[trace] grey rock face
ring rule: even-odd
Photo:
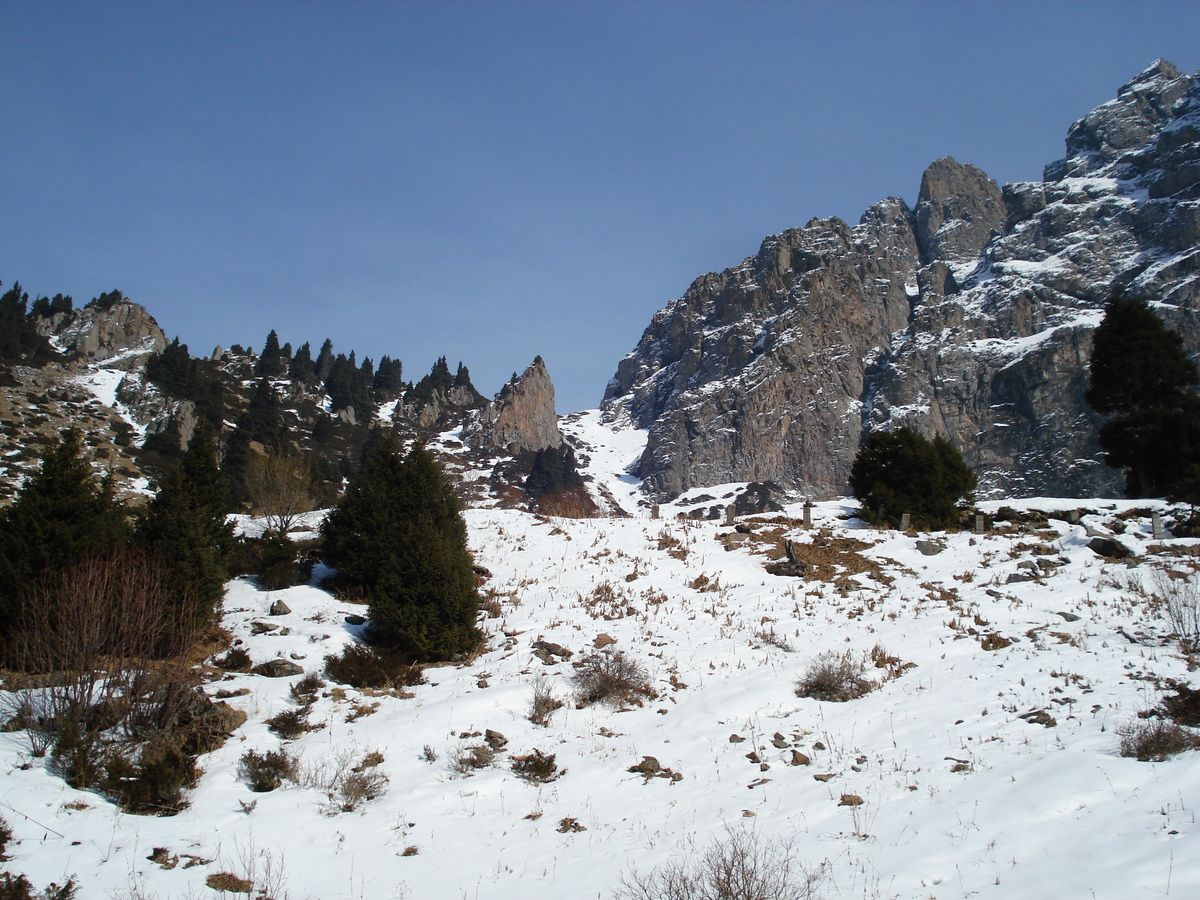
[[[814,498],[845,493],[849,467],[865,430],[903,425],[949,437],[979,474],[982,496],[1090,496],[1120,494],[1120,475],[1103,464],[1096,438],[1100,422],[1084,402],[1092,332],[1115,290],[1150,300],[1195,354],[1200,348],[1200,84],[1160,60],[1124,87],[1117,98],[1070,127],[1067,158],[1047,167],[1046,181],[997,187],[982,171],[946,158],[928,167],[914,212],[893,198],[871,207],[855,229],[831,218],[767,238],[756,256],[731,269],[697,279],[684,296],[656,314],[635,350],[621,361],[605,395],[609,414],[626,409],[635,425],[650,431],[639,471],[652,493],[671,497],[693,487],[732,481],[773,481]]]
[[[143,363],[150,354],[163,351],[168,343],[165,334],[145,308],[128,300],[121,300],[106,308],[93,303],[71,313],[60,313],[43,322],[39,329],[49,336],[72,359],[92,362],[119,361],[118,368],[132,369]]]
[[[484,408],[476,419],[464,428],[464,440],[472,447],[487,449],[503,449],[513,453],[562,446],[563,440],[557,424],[554,388],[542,358],[538,356],[523,373],[504,386],[499,395]]]
[[[913,220],[922,262],[927,264],[936,260],[945,263],[969,262],[971,266],[989,239],[1003,227],[1006,216],[1005,201],[997,184],[977,167],[958,163],[950,156],[931,163],[923,175]]]

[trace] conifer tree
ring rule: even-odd
[[[115,501],[110,480],[98,485],[84,454],[79,432],[71,430],[44,456],[39,473],[23,486],[12,506],[0,512],[0,632],[10,636],[19,612],[20,598],[32,588],[35,582],[55,572],[89,552],[121,545],[128,539],[129,531],[123,508]]]
[[[175,469],[167,476],[137,524],[136,535],[138,544],[169,561],[182,589],[180,596],[187,597],[193,606],[183,618],[189,626],[201,626],[213,615],[223,594],[227,560],[233,536],[232,525],[227,523],[228,487],[218,467],[215,448],[206,424],[201,420],[193,434],[187,450]]]
[[[1180,335],[1167,327],[1145,301],[1114,296],[1106,306],[1104,319],[1095,332],[1086,400],[1096,411],[1110,417],[1100,429],[1099,440],[1109,467],[1126,468],[1126,493],[1129,497],[1178,495],[1180,482],[1188,478],[1192,467],[1200,463],[1200,400],[1191,392],[1200,382],[1200,373],[1188,357]]]
[[[910,514],[914,525],[923,528],[948,528],[957,524],[959,501],[970,500],[976,484],[976,475],[949,441],[939,435],[931,442],[906,426],[891,432],[879,431],[871,433],[853,462],[849,482],[853,494],[863,505],[861,516],[870,521],[899,527],[904,513]]]
[[[317,379],[323,382],[327,378],[333,362],[332,341],[327,338],[322,345],[315,363],[315,374]]]
[[[306,341],[293,355],[289,368],[289,377],[297,381],[308,382],[313,381],[315,374],[315,366],[311,356],[310,344]]]
[[[352,482],[338,507],[327,518],[322,528],[326,558],[350,583],[364,587],[369,599],[373,640],[401,651],[417,661],[445,660],[476,647],[481,637],[475,623],[479,606],[471,560],[466,544],[466,529],[457,495],[431,451],[418,444],[402,459],[395,440],[388,438],[375,450],[362,473]]]
[[[281,349],[276,331],[272,329],[268,335],[262,352],[258,359],[255,371],[256,377],[277,377],[287,371],[287,361]]]

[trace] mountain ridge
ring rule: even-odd
[[[1106,298],[1115,290],[1157,301],[1169,325],[1181,331],[1192,353],[1200,349],[1198,243],[1200,236],[1200,92],[1195,79],[1159,59],[1068,130],[1066,158],[1047,165],[1043,181],[996,186],[980,169],[944,157],[924,173],[916,209],[893,197],[871,205],[854,228],[834,217],[766,237],[757,254],[722,272],[706,274],[653,317],[637,346],[619,363],[602,403],[610,418],[622,406],[649,438],[636,472],[655,496],[665,499],[706,483],[766,480],[808,497],[831,497],[844,493],[850,463],[865,432],[902,424],[947,436],[979,472],[982,496],[1095,496],[1119,494],[1119,476],[1103,464],[1096,438],[1099,420],[1083,401],[1091,336]]]

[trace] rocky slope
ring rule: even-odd
[[[942,158],[925,170],[915,210],[893,197],[871,206],[855,228],[830,217],[767,238],[756,255],[721,273],[705,275],[654,317],[635,350],[622,360],[606,392],[605,409],[611,419],[626,414],[650,435],[638,472],[659,496],[674,496],[692,487],[731,481],[768,481],[816,498],[844,492],[850,464],[865,430],[905,425],[949,436],[979,473],[984,496],[1119,494],[1119,475],[1103,465],[1095,438],[1099,422],[1083,401],[1092,333],[1113,290],[1150,299],[1195,352],[1200,344],[1200,84],[1161,59],[1120,89],[1118,96],[1070,127],[1065,158],[1047,166],[1042,182],[998,186],[977,168]]]

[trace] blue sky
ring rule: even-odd
[[[619,359],[632,348],[654,312],[684,292],[695,276],[739,263],[768,234],[831,214],[855,223],[866,205],[893,194],[914,202],[923,168],[941,155],[978,165],[999,182],[1038,179],[1044,164],[1062,155],[1066,128],[1160,55],[1188,72],[1200,68],[1200,3],[1188,2],[604,2],[167,2],[0,2],[0,280],[19,280],[31,294],[71,293],[78,305],[115,286],[146,307],[198,355],[236,342],[260,348],[271,327],[293,345],[331,338],[337,350],[402,359],[407,379],[421,376],[440,355],[466,363],[485,395],[541,353],[556,384],[560,413],[596,406]]]

